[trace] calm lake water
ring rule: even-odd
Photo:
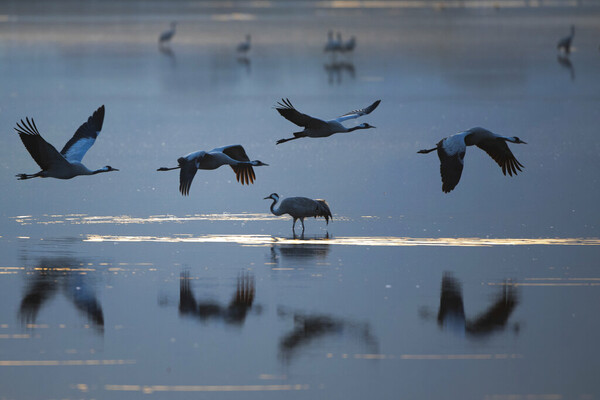
[[[600,292],[599,169],[600,165],[600,7],[594,2],[499,1],[495,2],[183,2],[6,2],[0,9],[0,124],[4,129],[0,149],[0,255],[0,399],[242,398],[361,399],[599,399]],[[83,161],[92,170],[109,164],[121,171],[64,181],[43,178],[19,182],[14,174],[39,170],[12,129],[22,117],[33,117],[43,137],[59,149],[102,103],[107,108],[102,133]],[[505,177],[483,150],[468,148],[462,180],[451,194],[442,194],[437,155],[416,154],[448,135],[477,125],[529,143],[509,146],[525,168],[517,177]],[[178,173],[155,172],[188,152],[240,143],[252,158],[271,165],[257,168],[255,185],[241,186],[228,167],[197,173],[188,198],[178,194]],[[272,108],[280,98],[288,98],[302,112],[329,119],[381,99],[380,107],[357,122],[369,122],[377,129],[274,145],[298,129]],[[292,236],[291,218],[271,216],[266,196],[272,193],[328,199],[334,221],[307,219],[304,239]],[[332,57],[322,52],[330,29],[358,39],[354,54]],[[569,58],[559,57],[555,44],[575,24],[574,50]],[[169,46],[159,47],[156,38],[176,19],[178,31]],[[234,50],[249,32],[253,42],[247,58],[239,59]]]

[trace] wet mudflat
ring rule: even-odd
[[[243,2],[232,8],[210,3],[178,3],[166,18],[161,15],[171,3],[112,3],[92,9],[67,7],[65,2],[44,10],[15,4],[0,17],[0,70],[4,77],[0,114],[4,132],[0,154],[0,183],[3,187],[0,240],[0,399],[111,399],[153,396],[163,398],[364,398],[549,399],[598,398],[600,320],[595,310],[600,296],[597,171],[600,70],[598,8],[591,3],[544,5],[498,3],[501,7],[386,3],[377,8],[304,1],[268,7]],[[121,171],[65,181],[36,179],[18,183],[14,174],[38,170],[11,127],[24,116],[34,117],[43,137],[59,149],[101,103],[107,108],[102,133],[83,161],[92,168],[110,165]],[[462,180],[452,194],[442,194],[437,156],[415,154],[446,136],[477,125],[529,142],[510,147],[526,169],[516,177],[505,177],[484,151],[468,148]],[[257,169],[255,185],[241,186],[229,168],[198,172],[188,198],[178,194],[178,175],[154,171],[193,151],[237,143],[243,144],[250,156],[271,164]],[[327,119],[382,99],[380,107],[362,120],[378,127],[373,130],[274,145],[297,128],[271,108],[283,96],[304,112]],[[327,199],[335,216],[332,223],[307,218],[304,238],[292,236],[290,218],[270,215],[265,197],[273,192]],[[354,54],[332,57],[322,52],[329,29],[358,37]],[[568,59],[558,56],[555,45],[576,24],[575,49]],[[170,45],[158,48],[157,37],[175,19],[178,31]],[[246,58],[239,58],[233,50],[251,32],[254,46]]]

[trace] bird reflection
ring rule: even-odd
[[[355,68],[353,63],[349,61],[333,61],[330,63],[324,64],[324,68],[327,73],[328,77],[328,82],[330,85],[335,84],[341,84],[342,82],[344,73],[347,73],[349,77],[353,80],[355,79]]]
[[[19,318],[24,325],[35,324],[41,307],[57,293],[61,291],[70,302],[92,322],[97,331],[104,333],[104,319],[102,307],[91,284],[89,275],[81,274],[79,270],[81,263],[69,258],[56,258],[50,259],[42,258],[38,264],[35,274],[28,275],[30,281],[26,289],[19,308]]]
[[[557,55],[557,60],[559,64],[570,72],[571,80],[574,81],[575,79],[575,72],[574,67],[570,59],[567,55],[561,54]]]
[[[238,276],[236,290],[229,304],[225,306],[213,301],[197,301],[190,285],[189,271],[181,273],[180,282],[180,290],[179,313],[181,316],[194,317],[204,321],[211,319],[219,319],[228,324],[239,325],[243,324],[249,311],[252,307],[255,295],[255,284],[253,276],[245,273]]]
[[[159,44],[158,48],[159,48],[160,53],[162,54],[170,60],[172,65],[176,65],[176,59],[175,54],[171,47],[168,45]]]
[[[250,74],[251,70],[251,61],[247,56],[243,55],[244,56],[238,56],[237,59],[238,64],[242,67],[243,67],[247,74]]]
[[[317,339],[329,336],[350,336],[357,339],[368,348],[369,352],[374,353],[378,352],[378,341],[371,333],[368,323],[358,323],[326,315],[318,314],[306,314],[294,312],[288,312],[281,309],[277,312],[284,317],[291,315],[294,321],[294,327],[292,331],[286,334],[280,339],[279,346],[279,354],[282,360],[289,362],[304,349]]]
[[[289,261],[294,263],[311,262],[316,259],[326,260],[332,247],[326,242],[329,237],[328,233],[324,235],[315,235],[308,238],[307,243],[289,244],[278,244],[276,243],[271,246],[270,253],[271,262],[277,264],[281,261]],[[292,239],[298,239],[295,235]],[[301,240],[306,240],[303,236]]]
[[[483,337],[504,329],[510,316],[518,304],[518,300],[516,290],[511,286],[504,286],[503,290],[492,304],[483,312],[474,319],[466,319],[464,309],[461,285],[451,274],[445,273],[442,279],[440,301],[440,305],[437,317],[437,322],[441,329],[449,329],[476,338]]]

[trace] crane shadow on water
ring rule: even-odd
[[[237,57],[237,62],[240,67],[243,68],[246,73],[246,74],[250,75],[251,71],[251,59],[244,55]]]
[[[205,322],[212,320],[219,320],[229,325],[240,326],[245,322],[247,316],[253,307],[255,295],[255,284],[254,275],[247,273],[240,273],[237,278],[236,289],[229,303],[227,304],[222,304],[214,300],[209,299],[201,300],[196,297],[191,286],[192,278],[190,278],[189,271],[183,271],[180,276],[180,295],[178,308],[180,317],[193,318]],[[254,309],[260,312],[260,307]]]
[[[313,343],[328,337],[335,337],[337,345],[343,339],[353,339],[357,341],[370,353],[378,353],[379,349],[379,344],[377,338],[371,333],[371,329],[368,323],[362,322],[358,322],[343,318],[319,313],[307,313],[288,310],[280,306],[277,311],[280,318],[293,319],[293,329],[282,336],[279,341],[279,357],[283,362],[288,363],[301,354],[308,351]]]
[[[334,60],[331,62],[323,65],[328,77],[328,82],[330,85],[337,84],[342,84],[344,75],[347,74],[347,76],[353,80],[355,79],[356,73],[355,67],[353,62],[349,61],[338,61]]]
[[[88,274],[92,271],[88,268],[84,267],[85,263],[70,257],[55,257],[53,258],[41,258],[36,262],[36,266],[26,275],[28,281],[22,297],[18,313],[19,318],[22,324],[27,327],[34,326],[42,306],[51,300],[56,294],[61,293],[71,302],[80,313],[84,314],[91,323],[97,333],[104,334],[104,316],[102,307],[94,288],[94,279]]]
[[[558,55],[557,56],[557,62],[565,69],[569,71],[570,75],[572,81],[575,81],[575,70],[573,64],[570,59],[568,55],[560,54]]]
[[[472,339],[483,339],[507,328],[509,318],[519,303],[518,294],[514,285],[503,285],[502,291],[496,295],[495,299],[487,308],[474,318],[467,318],[465,314],[461,283],[448,272],[445,272],[442,278],[440,293],[440,303],[437,315],[437,324],[441,330],[448,331]],[[515,333],[519,333],[519,323],[514,323],[513,328]],[[429,313],[422,309],[421,316],[427,318]]]
[[[270,248],[270,263],[279,265],[282,262],[289,262],[296,263],[311,262],[314,260],[326,260],[331,249],[331,245],[327,241],[332,238],[327,232],[325,235],[321,235],[303,236],[299,237],[295,235],[290,238],[283,238],[284,243],[278,243],[282,238],[273,237],[274,241]]]
[[[159,44],[158,48],[160,53],[168,59],[169,59],[171,65],[174,67],[177,65],[177,61],[175,53],[169,44]]]

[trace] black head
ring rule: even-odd
[[[114,168],[110,166],[105,166],[104,168],[106,172],[115,171],[119,171],[119,169]]]
[[[371,125],[367,123],[362,123],[360,126],[364,129],[375,128],[377,127]]]
[[[279,197],[280,196],[276,193],[273,193],[271,194],[267,197],[263,198],[266,199],[271,199],[277,201],[278,201]]]
[[[511,138],[513,139],[513,143],[522,144],[528,144],[520,139],[521,138],[516,137]]]

